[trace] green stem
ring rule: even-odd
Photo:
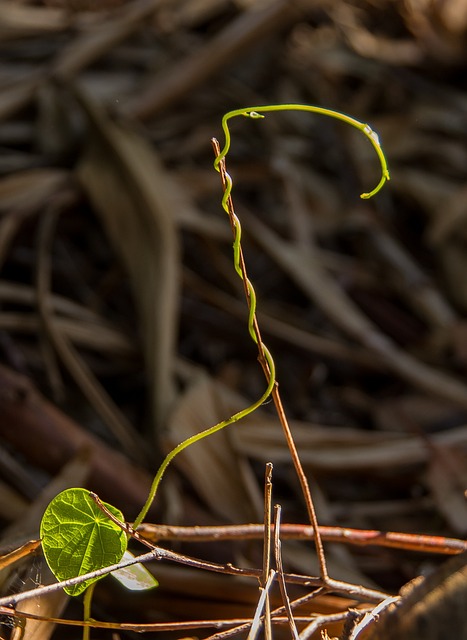
[[[196,443],[205,438],[240,420],[254,411],[259,407],[267,400],[271,393],[275,383],[275,367],[273,359],[270,353],[265,348],[265,355],[271,373],[269,382],[266,390],[260,399],[245,409],[238,412],[229,418],[209,428],[186,439],[169,452],[160,466],[153,481],[148,498],[143,508],[134,522],[133,527],[135,529],[143,522],[149,510],[156,495],[159,485],[166,470],[173,459],[180,453],[189,446]]]
[[[84,610],[83,614],[83,618],[85,622],[89,621],[91,618],[91,611],[92,599],[95,587],[97,583],[95,582],[88,587],[84,593],[83,602],[83,608]],[[83,640],[90,640],[90,633],[91,627],[86,625],[83,629]]]

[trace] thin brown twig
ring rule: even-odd
[[[28,556],[33,553],[39,548],[41,544],[41,540],[29,540],[18,548],[14,549],[11,551],[3,555],[0,555],[0,571],[11,564],[23,558]]]
[[[271,462],[266,463],[265,475],[264,498],[264,521],[263,544],[263,568],[262,587],[265,588],[270,571],[271,537],[271,515],[272,493],[272,478],[273,466]],[[271,613],[269,591],[266,594],[265,606],[264,627],[265,640],[272,640]]]
[[[297,630],[287,591],[283,568],[281,547],[280,532],[281,510],[280,504],[275,506],[274,531],[274,549],[276,566],[278,574],[278,581],[283,603],[289,623],[291,634],[294,640],[298,640],[298,630]]]
[[[235,627],[235,633],[240,626],[244,626],[248,629],[252,622],[252,618],[201,620],[178,621],[151,623],[143,623],[107,622],[96,620],[89,621],[50,617],[26,612],[18,612],[12,607],[0,606],[0,615],[16,618],[28,619],[53,623],[66,626],[83,627],[89,627],[103,629],[112,629],[126,631],[133,631],[141,633],[151,631],[155,632],[188,630],[195,629],[230,627]],[[342,620],[345,616],[344,612],[339,614],[325,614],[319,618]],[[286,617],[275,616],[273,619],[273,624],[278,625],[285,625],[289,623]],[[309,616],[299,616],[295,619],[300,623],[309,623],[317,614],[312,614]]]
[[[276,570],[271,569],[265,584],[262,589],[253,620],[252,621],[250,631],[247,640],[256,640],[258,634],[262,625],[265,615],[263,615],[263,611],[265,608],[266,603],[269,598],[269,593],[276,575]]]
[[[317,617],[308,624],[302,631],[299,636],[299,640],[307,640],[322,627],[326,624],[340,622],[347,620],[349,615],[349,611],[342,613],[342,612],[335,614],[328,614]],[[361,612],[362,617],[366,612]]]
[[[400,600],[400,595],[395,597],[390,597],[385,600],[377,605],[374,609],[366,614],[363,618],[353,629],[350,635],[349,640],[355,640],[364,630],[368,626],[375,623],[382,612],[388,607],[392,604]]]
[[[365,530],[342,527],[319,526],[319,530],[323,540],[330,542],[349,544],[360,546],[378,546],[408,550],[417,552],[455,555],[467,551],[467,540],[427,535],[396,532],[384,532],[377,530]],[[261,539],[264,535],[264,524],[248,524],[188,527],[145,523],[138,528],[138,532],[153,542],[175,540],[201,543],[216,540],[242,540]],[[283,523],[280,530],[281,539],[292,539],[301,540],[312,539],[314,535],[314,528],[308,525]]]

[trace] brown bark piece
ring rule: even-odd
[[[425,579],[417,579],[402,590],[402,600],[385,612],[372,628],[372,632],[365,636],[365,640],[444,640],[448,638],[463,640],[467,639],[467,554],[464,553],[448,561]]]

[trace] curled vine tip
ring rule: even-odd
[[[299,104],[279,104],[277,105],[268,105],[247,107],[231,111],[225,114],[222,119],[222,126],[225,136],[225,144],[215,160],[214,166],[219,172],[219,164],[226,156],[230,148],[231,138],[229,127],[229,120],[235,117],[240,116],[256,119],[264,118],[263,113],[281,111],[302,111],[327,116],[346,123],[360,130],[366,137],[373,147],[379,159],[381,171],[381,177],[379,183],[372,191],[363,193],[359,196],[364,199],[370,198],[379,192],[383,186],[390,178],[386,159],[380,143],[378,135],[372,129],[368,124],[359,121],[343,113],[321,107]],[[230,194],[231,184],[228,188],[227,198]],[[224,194],[224,203],[227,197]]]

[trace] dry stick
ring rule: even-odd
[[[271,569],[267,580],[262,590],[261,597],[260,595],[255,613],[248,636],[247,640],[255,640],[258,634],[261,627],[262,619],[262,613],[269,597],[269,591],[273,583],[274,579],[276,575],[276,571]]]
[[[0,606],[0,615],[17,618],[48,622],[59,625],[78,627],[84,627],[88,626],[93,628],[126,631],[134,631],[140,633],[151,631],[156,632],[190,630],[195,629],[228,627],[251,624],[251,618],[223,620],[198,620],[178,622],[158,623],[128,623],[106,622],[95,620],[89,621],[65,619],[38,615],[27,612],[16,612],[15,608]],[[276,624],[285,624],[288,620],[279,618],[275,620]]]
[[[308,619],[314,618],[307,628],[312,628],[313,632],[317,630],[326,623],[335,622],[346,620],[349,614],[348,610],[332,614],[311,614]],[[248,631],[250,624],[246,622],[231,629],[216,633],[203,640],[227,640],[231,637],[243,632]],[[298,607],[308,603],[313,600],[326,593],[326,588],[322,586],[312,592],[293,601],[289,604],[292,610]],[[272,611],[272,621],[275,625],[283,620],[279,617],[287,612],[284,605]],[[298,623],[304,622],[303,618],[299,616],[295,616],[295,621]],[[361,612],[362,616],[368,611],[362,608]],[[288,621],[288,617],[284,619]],[[310,625],[314,625],[313,629]]]
[[[258,579],[262,576],[262,571],[258,569],[246,569],[237,567],[229,563],[223,565],[186,556],[155,546],[138,536],[136,539],[150,547],[151,551],[136,557],[69,579],[49,585],[39,587],[19,593],[12,594],[0,598],[0,606],[13,606],[22,601],[32,598],[47,595],[65,588],[77,585],[89,579],[103,576],[125,567],[140,563],[161,560],[167,560],[197,569],[201,569],[214,572]],[[308,586],[320,586],[320,579],[309,576],[304,576],[293,574],[286,574],[286,579],[292,583]],[[379,602],[388,595],[376,591],[362,588],[358,591],[363,599]],[[124,523],[119,523],[120,528],[134,536],[134,532]]]
[[[348,615],[345,620],[341,633],[339,640],[349,640],[351,634],[353,630],[356,625],[361,619],[365,614],[361,610],[353,609],[348,609]],[[305,628],[300,636],[300,640],[307,640],[307,638],[311,636],[310,632],[307,636],[305,632],[306,630]]]
[[[378,605],[371,611],[367,613],[361,621],[354,628],[349,636],[349,640],[355,640],[365,628],[372,623],[376,622],[379,616],[387,607],[396,602],[400,600],[400,595],[395,597],[390,597],[385,600]]]
[[[302,466],[284,410],[277,382],[272,391],[272,395],[278,416],[281,423],[296,473],[300,483],[310,521],[315,531],[314,541],[319,563],[321,580],[325,583],[329,580],[325,556],[319,529],[317,517],[308,482]],[[258,358],[267,380],[270,380],[270,371],[264,353],[260,330],[255,316],[253,320],[253,328],[256,339],[259,354]],[[239,250],[239,262],[247,303],[250,308],[250,292],[248,286],[248,279],[241,244]],[[237,218],[234,209],[232,197],[228,196],[227,203],[229,219],[235,239],[237,232],[236,222]],[[221,159],[218,166],[223,190],[225,195],[229,178],[227,172],[225,158]],[[213,138],[212,143],[216,158],[220,157],[221,151],[217,139]]]
[[[294,619],[287,591],[284,575],[282,559],[280,535],[281,507],[277,504],[275,508],[274,531],[274,547],[276,566],[278,574],[279,584],[283,602],[289,622],[289,627],[294,640],[298,640],[298,631]]]
[[[18,548],[11,551],[10,552],[0,556],[0,571],[11,564],[35,552],[39,548],[41,544],[40,540],[29,540]]]
[[[65,619],[38,615],[27,612],[17,612],[13,607],[0,606],[0,615],[16,618],[36,620],[67,626],[82,627],[88,626],[94,628],[125,631],[134,631],[140,633],[152,631],[157,632],[186,630],[208,628],[235,627],[234,632],[239,633],[238,629],[248,629],[251,625],[253,619],[249,618],[217,620],[195,620],[179,622],[155,623],[129,623],[107,622],[95,620],[89,621]],[[328,621],[338,621],[344,619],[345,613],[338,614],[326,614],[319,616],[320,624],[324,624]],[[285,625],[289,622],[286,617],[274,617],[274,625]],[[314,614],[308,616],[299,616],[295,619],[300,623],[309,623]]]
[[[263,567],[262,586],[264,590],[270,573],[271,532],[271,514],[272,492],[272,479],[273,463],[266,463],[264,497],[264,521],[263,544]],[[267,590],[265,604],[265,613],[264,628],[266,640],[272,640],[271,613],[269,593]]]
[[[326,592],[325,587],[319,587],[312,592],[298,598],[292,602],[288,602],[291,610],[308,603],[312,600],[315,599]],[[271,614],[273,623],[276,624],[277,622],[283,614],[287,614],[286,606],[282,605],[281,607],[275,609]],[[299,616],[295,616],[295,621],[300,622],[301,620]],[[345,616],[347,612],[343,612],[339,615]],[[286,616],[287,623],[289,623],[289,615]],[[311,614],[312,618],[317,614]],[[229,631],[233,634],[234,629]],[[247,625],[242,625],[246,628],[247,628]],[[327,618],[326,614],[322,615]],[[240,632],[238,628],[236,632]]]
[[[307,640],[322,627],[326,624],[334,622],[339,622],[346,621],[349,615],[348,611],[344,613],[330,614],[319,616],[305,627],[302,631],[299,636],[299,640]],[[345,636],[343,638],[341,635],[340,640],[344,640]],[[363,617],[364,613],[362,610],[361,614]],[[322,637],[324,638],[328,637],[323,635]],[[352,610],[353,612],[356,610]]]
[[[154,550],[140,556],[111,565],[82,575],[49,585],[39,587],[26,591],[5,596],[0,598],[0,607],[7,606],[14,606],[20,602],[35,597],[41,597],[60,590],[61,589],[77,585],[88,579],[100,577],[119,569],[139,563],[160,559],[159,553],[159,549],[155,548]]]
[[[323,540],[333,542],[364,546],[370,545],[401,549],[426,553],[437,553],[449,555],[455,555],[467,551],[467,540],[425,535],[394,532],[384,532],[376,530],[364,530],[339,527],[320,526],[319,531]],[[195,542],[209,542],[215,540],[236,540],[259,539],[264,536],[264,524],[254,524],[206,526],[187,527],[144,523],[137,529],[142,535],[153,542],[167,540],[171,540]],[[292,539],[305,540],[314,538],[314,528],[308,525],[298,524],[281,524],[280,534],[282,539]]]

